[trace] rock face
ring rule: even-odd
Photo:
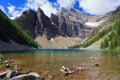
[[[23,12],[23,13],[20,17],[15,20],[16,22],[17,20],[17,23],[21,26],[29,33],[30,33],[30,36],[31,34],[33,38],[34,38],[39,35],[44,35],[49,38],[52,38],[57,36],[60,35],[59,29],[54,25],[52,24],[51,23],[50,19],[48,18],[40,8],[38,8],[37,12],[33,11],[34,10],[30,10]]]
[[[23,29],[24,29],[31,35],[33,36],[31,37],[35,37],[35,32],[34,34],[35,29],[34,26],[36,25],[36,21],[35,23],[37,17],[36,14],[36,12],[32,10],[28,10],[28,11],[23,12],[21,17],[16,19],[19,25],[22,25]]]
[[[34,38],[40,35],[40,36],[44,36],[43,35],[49,38],[53,38],[58,36],[62,36],[75,37],[85,38],[89,36],[92,30],[92,29],[86,27],[84,24],[87,20],[87,16],[84,14],[71,8],[71,9],[68,10],[64,8],[61,8],[59,12],[56,14],[51,14],[51,17],[50,18],[45,15],[43,11],[39,8],[38,8],[37,12],[33,11],[34,10],[30,10],[23,12],[23,14],[18,18],[14,20],[18,22],[17,23],[21,26]]]
[[[71,37],[78,37],[85,38],[89,36],[91,32],[92,29],[86,27],[84,24],[87,20],[88,16],[87,16],[84,14],[76,10],[72,9],[72,8],[68,10],[69,9],[61,8],[59,12],[58,13],[54,15],[55,14],[51,14],[50,21],[51,19],[52,24],[53,24],[57,25],[60,30],[61,32],[62,30],[62,34],[63,32],[66,36]]]
[[[49,38],[53,38],[59,35],[60,34],[59,30],[55,25],[51,24],[51,22],[49,18],[45,15],[43,11],[39,8],[37,12],[37,16],[35,30],[35,34],[38,35],[45,35]]]

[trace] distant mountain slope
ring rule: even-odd
[[[14,44],[24,45],[33,47],[37,47],[36,43],[34,41],[21,27],[11,20],[0,10],[0,44],[1,42],[0,47],[0,49],[1,51],[2,47],[6,48],[4,47],[8,44],[12,46],[13,46],[13,42]],[[5,46],[2,46],[2,42],[3,44],[7,43],[6,44]],[[16,47],[20,48],[19,47],[18,45],[16,45]],[[15,45],[14,46],[15,49]]]
[[[119,29],[120,31],[120,10],[119,9],[115,9],[117,10],[111,13],[113,13],[111,17],[101,25],[95,29],[91,37],[84,42],[83,44],[77,45],[70,47],[71,48],[75,48],[84,47],[85,48],[91,45],[95,42],[99,40],[100,39],[102,39],[102,42],[100,44],[102,49],[115,49],[119,47],[120,46],[119,42],[120,44],[120,37],[119,33],[120,35]]]
[[[111,26],[117,19],[120,19],[120,10],[116,9],[115,11],[111,12],[112,14],[109,19],[102,24],[98,27],[95,29],[94,30],[92,33],[92,36],[96,34],[102,30],[106,28]]]

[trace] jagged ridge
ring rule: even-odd
[[[51,23],[50,19],[48,18],[40,8],[38,8],[37,12],[33,11],[34,10],[30,10],[23,12],[23,13],[20,17],[15,19],[16,22],[20,25],[31,34],[33,38],[34,38],[40,35],[43,36],[44,35],[48,38],[53,38],[61,34],[62,35],[57,27]]]
[[[50,18],[45,15],[43,11],[39,8],[36,12],[32,10],[27,11],[23,12],[23,13],[19,18],[15,19],[15,21],[31,34],[33,37],[34,38],[40,35],[43,36],[43,35],[49,38],[53,38],[58,36],[62,36],[75,37],[85,38],[89,36],[90,36],[92,29],[87,27],[83,24],[87,21],[87,16],[82,13],[79,12],[73,9],[68,10],[64,8],[63,8],[56,14],[51,14],[51,17]]]

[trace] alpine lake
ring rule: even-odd
[[[14,60],[15,60],[15,64],[17,64],[19,68],[21,68],[23,73],[25,73],[29,71],[36,72],[40,74],[41,76],[45,78],[45,80],[120,80],[120,56],[118,52],[109,51],[93,50],[87,50],[69,49],[33,49],[35,50],[30,50],[18,52],[8,53],[2,53],[4,57],[9,57]],[[64,76],[60,71],[60,70],[62,66],[64,66],[68,68],[73,71],[76,71],[72,74],[68,74],[70,75]],[[76,70],[74,66],[83,66],[88,68],[85,70],[79,70],[81,71]],[[4,66],[0,66],[0,71],[1,71],[5,70]],[[10,68],[12,69],[15,67],[13,66]],[[98,65],[96,67],[96,64],[100,64]]]

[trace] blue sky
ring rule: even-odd
[[[26,10],[31,9],[37,10],[38,6],[39,7],[44,11],[47,16],[50,16],[51,13],[55,13],[53,14],[57,13],[58,10],[62,7],[64,7],[68,9],[71,8],[73,8],[85,13],[89,14],[90,15],[99,15],[107,13],[116,9],[120,4],[120,0],[0,0],[0,9],[1,9],[12,19],[13,19],[20,16],[22,12]]]

